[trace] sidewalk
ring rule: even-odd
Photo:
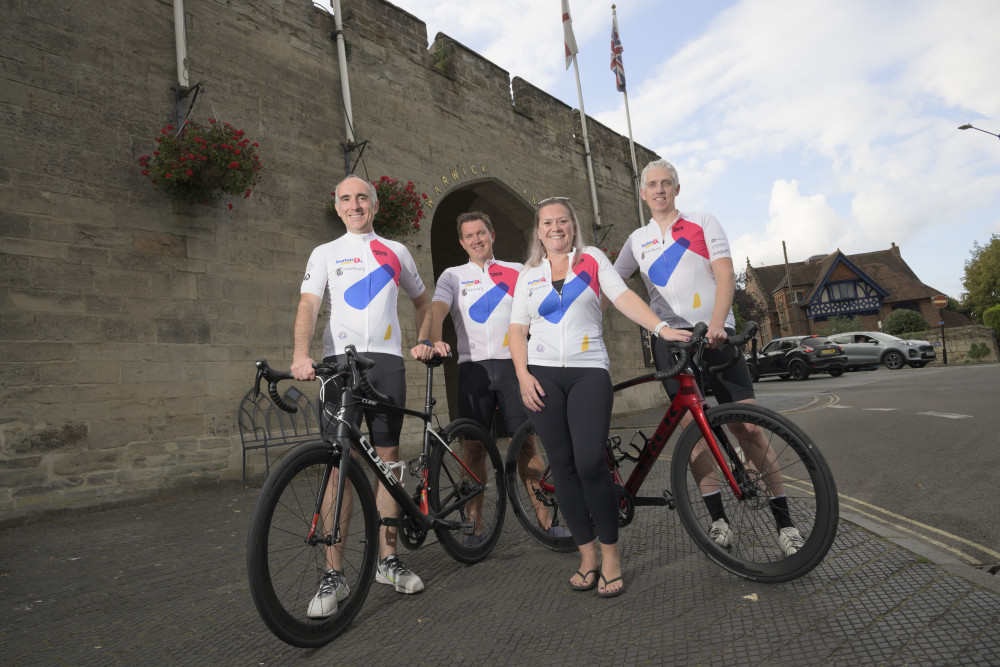
[[[446,555],[431,535],[422,550],[400,554],[425,581],[425,592],[406,597],[373,582],[370,596],[350,630],[329,646],[313,651],[289,647],[273,637],[257,617],[245,578],[245,536],[257,489],[212,492],[185,499],[102,512],[0,531],[0,654],[4,665],[126,665],[443,664],[731,664],[804,665],[829,664],[1000,664],[1000,583],[993,577],[926,552],[918,555],[842,517],[839,534],[826,560],[805,578],[782,585],[760,585],[730,575],[703,556],[684,532],[675,513],[659,508],[641,508],[621,536],[627,592],[611,600],[569,590],[565,582],[578,565],[578,556],[547,551],[527,537],[508,508],[503,535],[491,557],[476,566],[462,566]],[[616,424],[655,425],[648,413],[617,417]]]

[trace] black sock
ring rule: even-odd
[[[722,501],[722,493],[718,491],[711,494],[703,496],[703,499],[709,512],[713,522],[724,518],[728,524],[728,519],[725,513]]]
[[[768,503],[776,522],[779,532],[782,528],[793,527],[794,525],[791,519],[786,496],[782,496],[770,498]]]

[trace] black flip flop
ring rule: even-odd
[[[598,578],[600,575],[600,569],[593,569],[585,573],[578,571],[574,574],[580,575],[584,582],[583,584],[579,585],[574,584],[570,581],[569,585],[571,589],[578,591],[588,591],[593,589],[597,586]],[[591,583],[587,584],[586,582],[588,578],[592,573],[597,575]]]
[[[624,592],[625,588],[624,581],[622,587],[616,590],[608,592],[595,591],[597,596],[608,598],[620,595]],[[606,590],[609,584],[622,580],[622,576],[617,577],[608,581],[603,575],[599,575],[601,580],[603,580],[603,585]]]

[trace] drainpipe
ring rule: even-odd
[[[345,48],[340,0],[334,0],[333,5],[334,9],[335,31],[343,101],[347,136],[346,144],[343,144],[345,153],[345,175],[350,175],[350,152],[357,147],[353,127],[353,118]]]
[[[184,4],[183,0],[173,0],[177,69],[178,74],[179,94],[182,95],[186,94],[189,88],[189,74],[186,63],[187,59],[186,32]]]

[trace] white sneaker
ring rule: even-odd
[[[786,527],[779,530],[778,542],[780,548],[786,556],[791,556],[800,550],[804,545],[804,540],[796,527]]]
[[[724,518],[720,518],[713,523],[709,532],[709,537],[722,548],[729,549],[732,539],[732,532],[728,522]]]
[[[378,583],[394,585],[396,591],[405,594],[413,594],[421,591],[425,588],[422,580],[414,573],[407,569],[399,558],[394,554],[378,561],[375,579]]]
[[[318,591],[310,603],[307,614],[309,618],[318,619],[329,617],[338,611],[339,601],[348,597],[350,593],[345,575],[341,572],[334,569],[328,569],[322,578]]]

